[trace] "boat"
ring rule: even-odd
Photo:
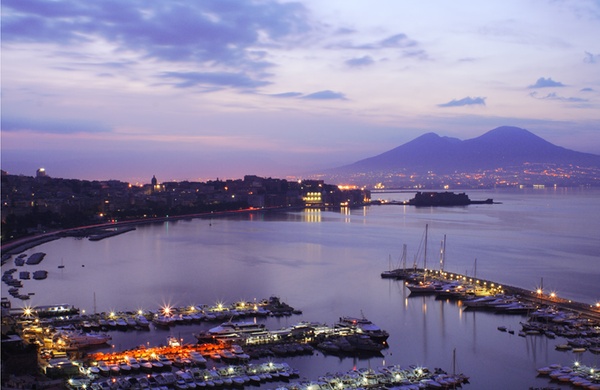
[[[405,286],[410,290],[411,294],[434,294],[439,291],[443,290],[443,285],[440,283],[431,281],[427,282],[422,281],[418,283],[409,283]]]
[[[356,330],[357,333],[362,334],[368,335],[373,341],[380,343],[384,343],[388,339],[389,335],[388,331],[383,330],[372,322],[363,316],[361,318],[345,316],[346,317],[340,317],[337,326],[346,326],[352,329]]]
[[[466,308],[477,307],[486,307],[488,303],[497,299],[498,299],[498,296],[492,295],[488,295],[490,296],[485,296],[477,298],[462,301],[462,305]]]
[[[107,343],[113,338],[110,335],[102,333],[89,333],[81,332],[59,331],[57,337],[63,340],[67,345],[71,347],[80,348],[95,345],[99,345]]]
[[[565,350],[570,350],[573,348],[568,344],[559,344],[555,347],[556,350],[567,351]]]
[[[141,365],[140,364],[136,358],[132,356],[129,356],[125,357],[125,363],[129,365],[131,369],[132,372],[137,372],[141,369]]]
[[[192,362],[193,363],[199,366],[205,366],[207,362],[206,358],[203,357],[202,354],[196,351],[192,351],[189,353],[189,357]]]
[[[116,325],[118,329],[123,330],[127,330],[128,326],[128,325],[127,321],[123,318],[118,318],[114,321],[116,321]]]
[[[138,326],[145,329],[149,328],[150,324],[148,320],[142,315],[137,315],[139,316],[135,317],[135,321],[137,325]]]
[[[105,361],[98,361],[97,366],[100,372],[100,375],[105,376],[109,376],[110,372],[110,368]]]
[[[174,321],[171,316],[157,315],[152,319],[152,321],[156,326],[161,327],[170,327],[174,322]]]
[[[26,264],[31,265],[36,265],[38,264],[42,261],[46,254],[42,252],[36,252],[38,253],[34,253],[26,260]]]
[[[48,271],[44,270],[38,270],[33,272],[33,279],[39,280],[44,279],[46,279],[48,274]]]
[[[209,329],[207,333],[214,336],[219,337],[225,337],[235,335],[256,333],[265,331],[265,325],[252,322],[248,321],[244,321],[236,322],[229,321],[222,324],[216,327]]]
[[[141,371],[147,374],[151,373],[153,369],[153,366],[151,362],[145,358],[141,358],[137,360],[140,366]]]
[[[180,347],[181,345],[181,341],[177,338],[173,336],[168,336],[167,339],[167,345],[170,347]]]

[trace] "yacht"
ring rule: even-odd
[[[338,323],[335,325],[349,327],[355,329],[357,333],[361,333],[369,336],[372,340],[380,343],[384,343],[388,339],[389,335],[388,331],[383,330],[372,322],[364,317],[360,318],[346,316],[344,317],[340,317]]]
[[[59,337],[63,339],[67,345],[78,348],[83,347],[94,345],[100,345],[106,343],[113,338],[110,335],[101,333],[95,333],[73,332],[60,332]]]
[[[261,332],[265,332],[265,325],[252,322],[233,322],[229,321],[208,330],[208,335],[221,336],[227,336],[245,334],[249,334]]]
[[[410,290],[411,294],[433,294],[438,292],[443,289],[443,285],[439,283],[435,282],[420,282],[413,284],[406,284],[406,287]]]

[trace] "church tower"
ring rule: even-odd
[[[160,192],[161,188],[160,189],[160,185],[157,180],[154,174],[153,177],[151,180],[152,192]]]

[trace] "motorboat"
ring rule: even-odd
[[[362,334],[368,335],[372,340],[380,343],[384,343],[388,339],[389,335],[388,331],[383,330],[372,322],[363,316],[361,318],[345,316],[346,317],[340,317],[338,323],[335,325],[342,326],[347,326],[351,328],[356,330],[357,333]]]
[[[139,316],[135,317],[135,321],[136,325],[144,329],[149,328],[150,323],[149,322],[143,315],[137,315]]]
[[[265,325],[247,321],[234,322],[228,321],[230,322],[225,322],[218,326],[212,328],[208,330],[208,334],[220,337],[222,336],[224,337],[233,335],[248,334],[256,333],[265,331]]]
[[[438,292],[443,290],[443,285],[437,282],[433,282],[429,282],[409,283],[405,286],[410,290],[411,294],[434,294]]]
[[[110,335],[102,333],[71,332],[69,331],[62,331],[58,333],[58,337],[64,341],[66,345],[76,348],[80,348],[95,345],[100,345],[106,343],[113,338]]]

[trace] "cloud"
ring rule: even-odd
[[[2,131],[12,132],[25,131],[32,131],[38,133],[63,134],[88,133],[97,133],[110,132],[111,128],[105,124],[98,122],[74,119],[56,120],[52,119],[36,120],[25,118],[8,116],[3,115],[1,121],[1,127]]]
[[[535,84],[526,87],[530,89],[537,88],[560,87],[564,87],[565,86],[563,83],[555,81],[550,78],[546,78],[542,77],[537,80]]]
[[[328,47],[328,48],[339,49],[366,50],[393,49],[398,49],[409,48],[418,46],[418,43],[414,40],[410,39],[406,34],[399,33],[377,41],[363,44],[355,44],[349,41],[342,41]]]
[[[254,79],[243,73],[224,72],[164,72],[159,76],[163,78],[180,80],[179,82],[175,82],[173,85],[179,88],[186,88],[198,86],[208,86],[206,85],[222,87],[247,88],[252,89],[270,84],[270,82],[258,80]]]
[[[262,47],[283,46],[288,41],[297,41],[311,30],[308,10],[300,3],[281,3],[271,0],[244,2],[232,0],[182,1],[170,0],[157,0],[150,2],[144,0],[112,1],[92,1],[66,0],[47,1],[35,0],[3,0],[2,5],[2,42],[48,43],[74,47],[75,44],[110,43],[118,51],[137,53],[140,59],[151,59],[170,62],[188,62],[203,66],[226,66],[249,71],[257,71],[273,65],[256,56],[256,49]]]
[[[545,96],[542,96],[538,97],[536,92],[533,92],[529,94],[532,97],[539,100],[551,100],[565,102],[573,103],[577,103],[588,102],[589,100],[587,99],[575,97],[564,97],[560,96],[555,93],[550,93]]]
[[[293,98],[302,96],[303,94],[299,92],[285,92],[287,93],[271,94],[269,96],[280,98]]]
[[[344,94],[337,92],[336,92],[329,90],[325,90],[317,92],[307,95],[303,96],[302,99],[321,100],[347,100],[347,99]]]
[[[438,104],[438,107],[457,107],[471,105],[484,105],[485,107],[485,101],[486,97],[477,97],[473,98],[469,97],[466,97],[459,100],[454,99],[449,102],[441,104]]]
[[[369,66],[373,64],[375,62],[372,57],[368,56],[362,56],[364,57],[357,58],[353,58],[346,61],[345,62],[346,65],[350,67],[357,68]]]
[[[600,54],[595,54],[585,51],[585,56],[583,60],[586,63],[594,64],[600,61]]]
[[[579,91],[582,92],[594,92],[594,89],[587,87],[588,88],[583,88]]]

